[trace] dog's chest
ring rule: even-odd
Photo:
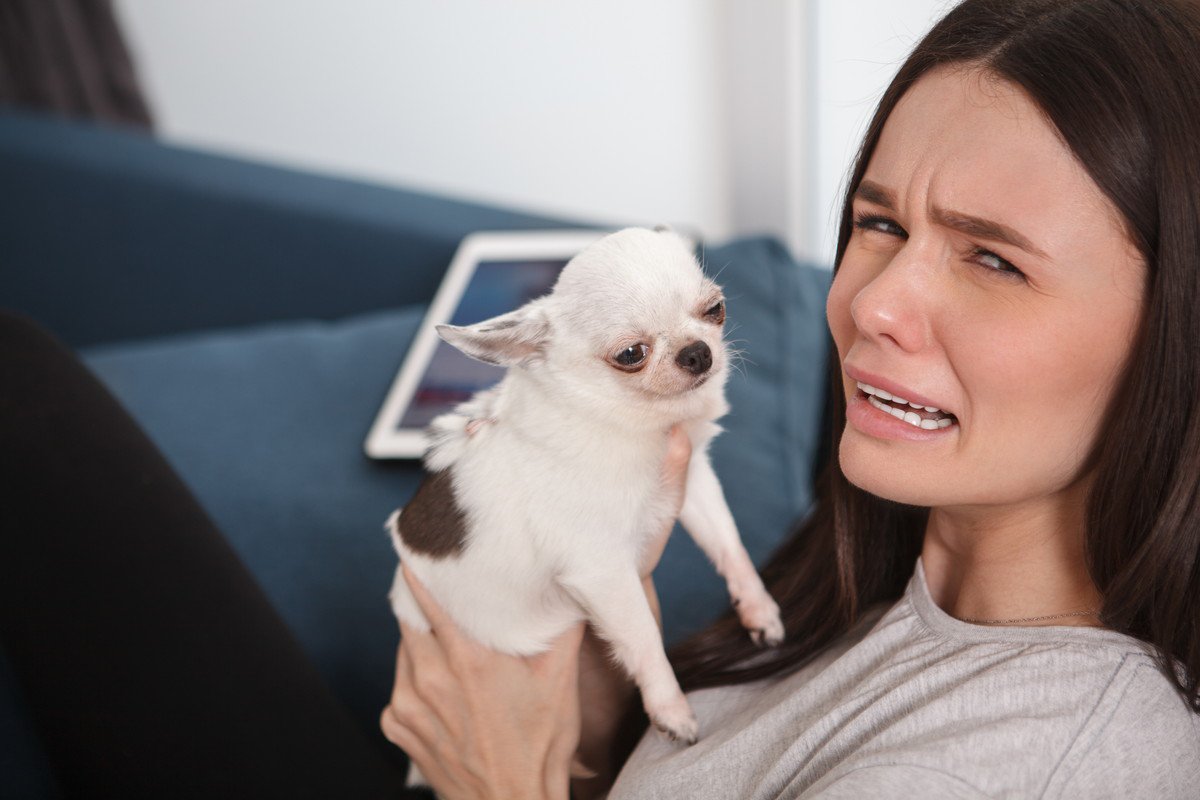
[[[650,448],[609,442],[609,446],[585,446],[553,452],[542,450],[522,454],[520,447],[495,446],[466,456],[454,465],[459,498],[471,523],[469,541],[477,541],[482,537],[531,539],[536,547],[559,551],[560,545],[592,543],[639,548],[642,539],[658,531],[675,512],[673,496],[663,490],[660,477],[661,454]]]

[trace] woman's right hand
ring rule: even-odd
[[[579,685],[582,720],[581,737],[572,770],[572,796],[583,799],[601,796],[610,787],[622,765],[612,761],[612,747],[622,720],[636,693],[636,685],[614,662],[609,653],[609,646],[589,625],[585,630],[579,657]],[[641,577],[647,600],[661,629],[661,612],[652,574],[664,550],[684,499],[687,472],[692,449],[691,442],[680,425],[671,430],[660,478],[666,491],[674,495],[674,513],[648,548],[641,566]]]
[[[465,634],[405,566],[402,574],[431,627],[427,633],[411,628],[401,620],[402,638],[398,651],[396,677],[391,699],[379,722],[384,735],[407,753],[441,797],[467,800],[491,800],[501,798],[567,798],[570,762],[579,742],[580,720],[577,667],[583,624],[574,624],[555,640],[550,650],[535,656],[515,656],[493,651]]]

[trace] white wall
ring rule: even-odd
[[[726,4],[728,45],[728,90],[725,101],[732,132],[728,149],[732,230],[739,234],[769,233],[780,237],[795,253],[806,253],[812,240],[808,226],[809,206],[812,200],[809,163],[812,140],[809,122],[813,73],[811,40],[814,4],[793,0],[771,0]]]
[[[193,2],[115,0],[162,136],[172,142],[295,166],[589,220],[677,224],[714,239],[759,231],[779,235],[801,256],[830,263],[838,192],[869,110],[911,46],[945,8],[947,0],[569,0],[208,0]]]
[[[812,147],[807,182],[812,199],[808,209],[807,254],[830,266],[836,249],[836,229],[844,183],[875,104],[909,52],[934,23],[955,3],[949,0],[823,0],[817,3],[811,32],[813,52],[812,102],[810,106]]]
[[[170,141],[374,180],[455,194],[590,220],[692,223],[712,237],[729,233],[727,130],[719,98],[724,73],[720,0],[607,0],[603,4],[546,0],[341,0],[205,0],[201,2],[117,0],[116,4],[162,135]]]

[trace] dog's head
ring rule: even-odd
[[[471,357],[501,366],[519,366],[536,375],[547,390],[565,396],[584,395],[614,407],[647,406],[684,420],[722,395],[729,359],[723,339],[725,303],[721,288],[704,274],[685,239],[670,230],[629,228],[607,236],[579,253],[563,270],[551,293],[507,314],[470,326],[438,326],[441,337]]]

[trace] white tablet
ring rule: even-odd
[[[419,458],[427,447],[424,430],[432,419],[499,381],[505,369],[473,360],[437,337],[436,324],[470,325],[515,309],[533,299],[549,292],[563,267],[574,255],[609,232],[596,230],[561,230],[551,231],[493,232],[471,234],[462,241],[426,316],[374,422],[364,445],[367,455],[374,458]]]

